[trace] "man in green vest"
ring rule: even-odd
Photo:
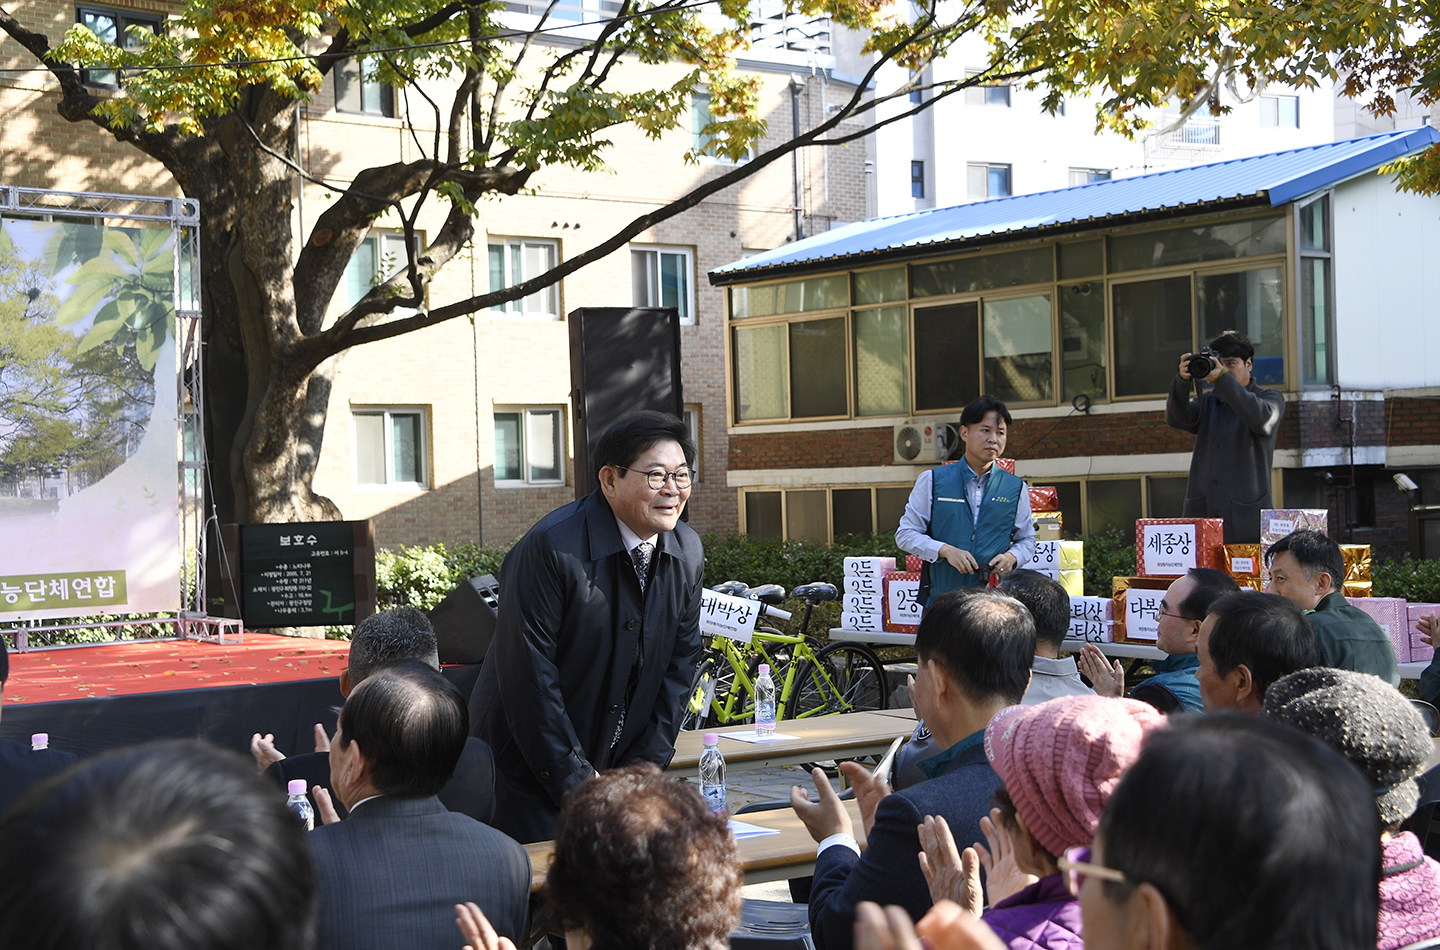
[[[1031,561],[1035,550],[1035,532],[1027,486],[1021,479],[993,464],[1004,452],[1011,417],[1003,401],[987,394],[972,402],[961,414],[959,435],[966,448],[962,460],[920,473],[895,536],[898,547],[928,562],[929,585],[927,598],[941,592],[984,584],[986,570],[1001,575]]]

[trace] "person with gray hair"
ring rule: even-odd
[[[339,674],[339,687],[344,698],[379,669],[394,663],[416,660],[438,671],[440,667],[436,637],[427,615],[412,606],[400,606],[375,613],[357,624],[352,636],[348,667]],[[492,752],[484,740],[472,737],[466,745],[451,781],[437,796],[445,806],[489,825],[494,816],[494,765]],[[305,779],[307,788],[324,787],[343,817],[345,809],[330,789],[329,750],[331,740],[322,723],[314,725],[316,744],[315,752],[287,757],[274,746],[273,735],[253,735],[250,749],[261,772],[285,787],[291,779]]]
[[[1370,783],[1383,828],[1381,838],[1383,850],[1378,923],[1378,950],[1391,950],[1440,936],[1440,864],[1425,854],[1420,841],[1411,831],[1400,832],[1400,824],[1415,811],[1420,793],[1416,779],[1423,771],[1433,746],[1423,716],[1395,689],[1374,675],[1321,667],[1295,672],[1273,683],[1266,693],[1262,714],[1298,728],[1334,748],[1356,766]]]

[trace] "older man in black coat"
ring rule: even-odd
[[[594,450],[599,488],[587,497],[549,513],[510,550],[502,567],[497,629],[470,702],[472,733],[490,744],[497,764],[495,826],[523,842],[550,839],[564,793],[604,769],[639,761],[668,765],[700,647],[699,616],[704,551],[696,532],[678,519],[689,496],[695,450],[683,421],[648,410],[622,419],[604,434]]]

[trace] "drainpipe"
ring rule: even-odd
[[[804,239],[803,224],[803,208],[801,202],[801,188],[799,158],[799,150],[792,151],[792,181],[794,192],[794,224],[795,228],[794,239],[798,241]],[[801,130],[799,104],[800,93],[805,85],[805,80],[799,76],[792,74],[789,85],[792,97],[792,137],[798,138]]]

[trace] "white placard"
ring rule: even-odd
[[[845,630],[864,632],[883,632],[883,615],[878,612],[870,613],[842,612],[840,619],[840,627]]]
[[[877,591],[872,593],[846,592],[842,597],[842,610],[846,612],[869,613],[880,613],[883,609],[883,594]]]
[[[1113,599],[1108,597],[1079,596],[1071,595],[1070,600],[1072,619],[1079,619],[1092,622],[1110,622],[1113,618]]]
[[[1144,561],[1146,573],[1154,575],[1180,575],[1196,567],[1196,525],[1191,524],[1147,524],[1143,525]]]
[[[1127,639],[1153,641],[1158,640],[1158,618],[1161,602],[1165,595],[1165,590],[1140,589],[1132,587],[1125,590],[1125,622]]]
[[[703,635],[717,635],[744,643],[751,642],[759,614],[760,602],[719,593],[709,589],[702,589],[702,604],[699,621],[700,630]]]
[[[1021,567],[1026,569],[1038,571],[1053,577],[1058,576],[1060,565],[1060,541],[1037,541],[1033,558]]]
[[[883,576],[877,575],[852,575],[846,574],[843,579],[844,589],[845,594],[854,593],[883,595]]]
[[[1109,621],[1092,621],[1072,616],[1067,632],[1067,638],[1092,642],[1113,642],[1113,624]]]
[[[887,585],[888,615],[890,624],[908,625],[919,624],[923,612],[918,600],[919,588],[919,580],[907,580],[891,579]]]
[[[1255,560],[1251,557],[1234,557],[1230,558],[1231,574],[1243,575],[1247,575],[1255,573]]]
[[[858,556],[843,558],[843,570],[846,575],[881,575],[896,570],[896,561],[894,557],[867,556]]]

